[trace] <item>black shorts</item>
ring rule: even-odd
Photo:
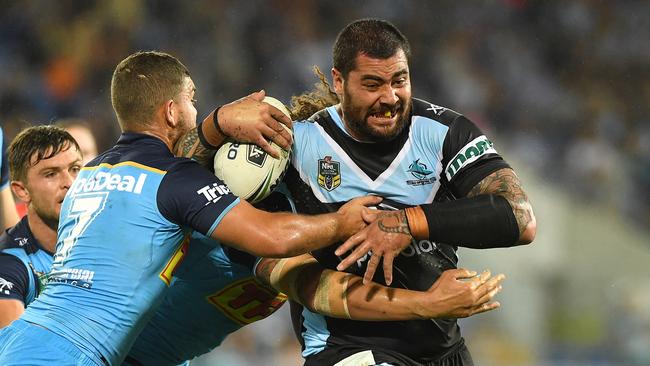
[[[469,351],[463,342],[460,342],[454,349],[442,357],[436,360],[415,360],[394,351],[356,346],[347,345],[341,346],[328,347],[324,350],[314,355],[308,356],[303,366],[370,366],[374,365],[381,366],[475,366]]]

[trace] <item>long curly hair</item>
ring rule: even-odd
[[[318,66],[314,66],[313,69],[315,76],[320,80],[315,83],[313,89],[300,95],[291,97],[290,106],[291,117],[295,121],[302,121],[307,119],[319,111],[327,107],[338,104],[340,101],[337,95],[332,89],[326,77]]]

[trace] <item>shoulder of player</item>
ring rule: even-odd
[[[463,116],[461,114],[446,107],[440,106],[418,98],[412,98],[412,117],[423,117],[422,120],[427,120],[448,126],[455,122],[458,118]]]
[[[28,273],[27,269],[29,265],[29,262],[26,262],[26,258],[21,257],[20,253],[14,249],[15,250],[4,251],[0,251],[0,278],[9,273],[14,273],[19,272],[24,273]]]
[[[4,231],[0,237],[0,251],[5,252],[8,250],[14,251],[19,250],[23,251],[27,255],[36,253],[39,249],[38,245],[33,241],[35,240],[28,225],[27,216],[25,216],[14,226]]]
[[[306,129],[315,128],[317,124],[321,125],[330,121],[331,121],[331,117],[327,108],[325,108],[315,113],[307,119],[294,121],[294,127],[293,125],[294,130],[299,129]]]

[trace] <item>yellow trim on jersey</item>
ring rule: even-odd
[[[162,175],[166,174],[166,171],[151,167],[138,163],[130,161],[126,161],[114,165],[106,163],[102,163],[96,166],[88,167],[82,167],[81,170],[94,170],[101,167],[113,168],[121,166],[132,166],[141,169],[145,170]]]

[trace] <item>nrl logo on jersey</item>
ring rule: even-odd
[[[411,173],[417,180],[407,180],[406,182],[408,185],[417,186],[432,184],[437,180],[435,176],[433,177],[427,177],[434,172],[427,168],[427,165],[421,162],[419,158],[410,164],[407,172]]]
[[[446,166],[445,173],[448,180],[450,180],[459,170],[477,160],[481,157],[488,154],[497,154],[497,151],[493,147],[493,143],[485,136],[483,135],[476,138],[463,147],[450,161]]]
[[[332,160],[331,156],[325,156],[324,159],[318,159],[318,182],[319,186],[320,186],[328,191],[331,191],[339,186],[341,182],[340,163]]]

